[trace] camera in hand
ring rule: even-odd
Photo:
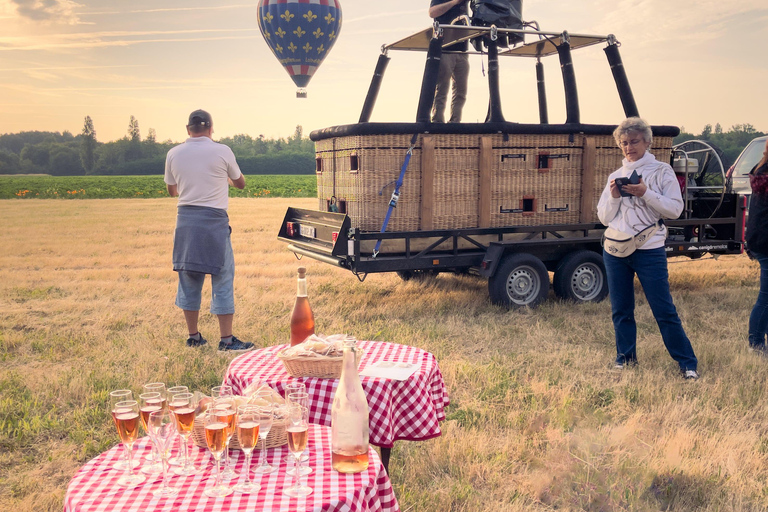
[[[639,184],[642,177],[640,174],[639,176],[635,170],[629,177],[618,177],[614,179],[615,183],[619,190],[621,197],[632,197],[632,195],[624,191],[623,186],[630,184]]]

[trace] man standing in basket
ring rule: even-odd
[[[444,48],[441,57],[431,119],[433,123],[444,123],[448,91],[452,83],[453,88],[452,97],[450,123],[457,123],[461,121],[463,107],[466,102],[469,71],[468,42],[461,42]],[[441,24],[452,24],[457,18],[468,14],[467,4],[469,0],[431,0],[429,16]],[[459,22],[456,24],[464,24],[467,22]]]
[[[198,322],[202,289],[206,273],[211,275],[212,288],[211,313],[218,317],[221,338],[219,351],[246,350],[253,347],[253,343],[243,342],[232,335],[234,308],[234,260],[230,237],[231,231],[227,213],[229,184],[241,189],[245,188],[245,179],[230,148],[212,140],[213,127],[210,114],[200,109],[190,113],[187,129],[189,137],[185,142],[171,149],[167,154],[164,179],[170,196],[179,198],[173,252],[173,269],[178,272],[179,281],[175,305],[183,310],[189,334],[186,344],[191,347],[201,346],[207,343],[198,330]]]

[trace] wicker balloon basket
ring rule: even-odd
[[[338,379],[341,375],[343,361],[343,357],[309,356],[286,356],[282,351],[276,355],[283,363],[287,373],[293,377],[302,378],[306,377]],[[363,349],[358,349],[356,356],[356,365],[358,367],[363,354]]]
[[[286,425],[286,419],[274,420],[273,424],[266,438],[266,449],[282,446],[287,444]],[[200,414],[195,419],[192,437],[194,444],[201,448],[207,449],[207,445],[205,437],[205,414]],[[229,447],[233,449],[240,449],[236,431],[231,439]],[[261,442],[258,442],[255,448],[257,450],[261,448]]]

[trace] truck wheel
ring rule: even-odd
[[[489,293],[492,303],[510,307],[536,306],[546,299],[549,291],[549,277],[547,269],[541,260],[531,254],[519,253],[507,256],[501,263],[495,274],[489,280]]]
[[[598,253],[587,250],[581,250],[569,254],[561,260],[554,274],[553,287],[555,294],[562,299],[578,302],[600,302],[608,295],[608,289],[605,270],[602,258]]]

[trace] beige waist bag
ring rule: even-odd
[[[605,230],[603,237],[603,247],[606,252],[613,256],[623,258],[628,256],[641,247],[658,231],[661,225],[661,221],[648,226],[635,235],[628,234],[610,227]]]

